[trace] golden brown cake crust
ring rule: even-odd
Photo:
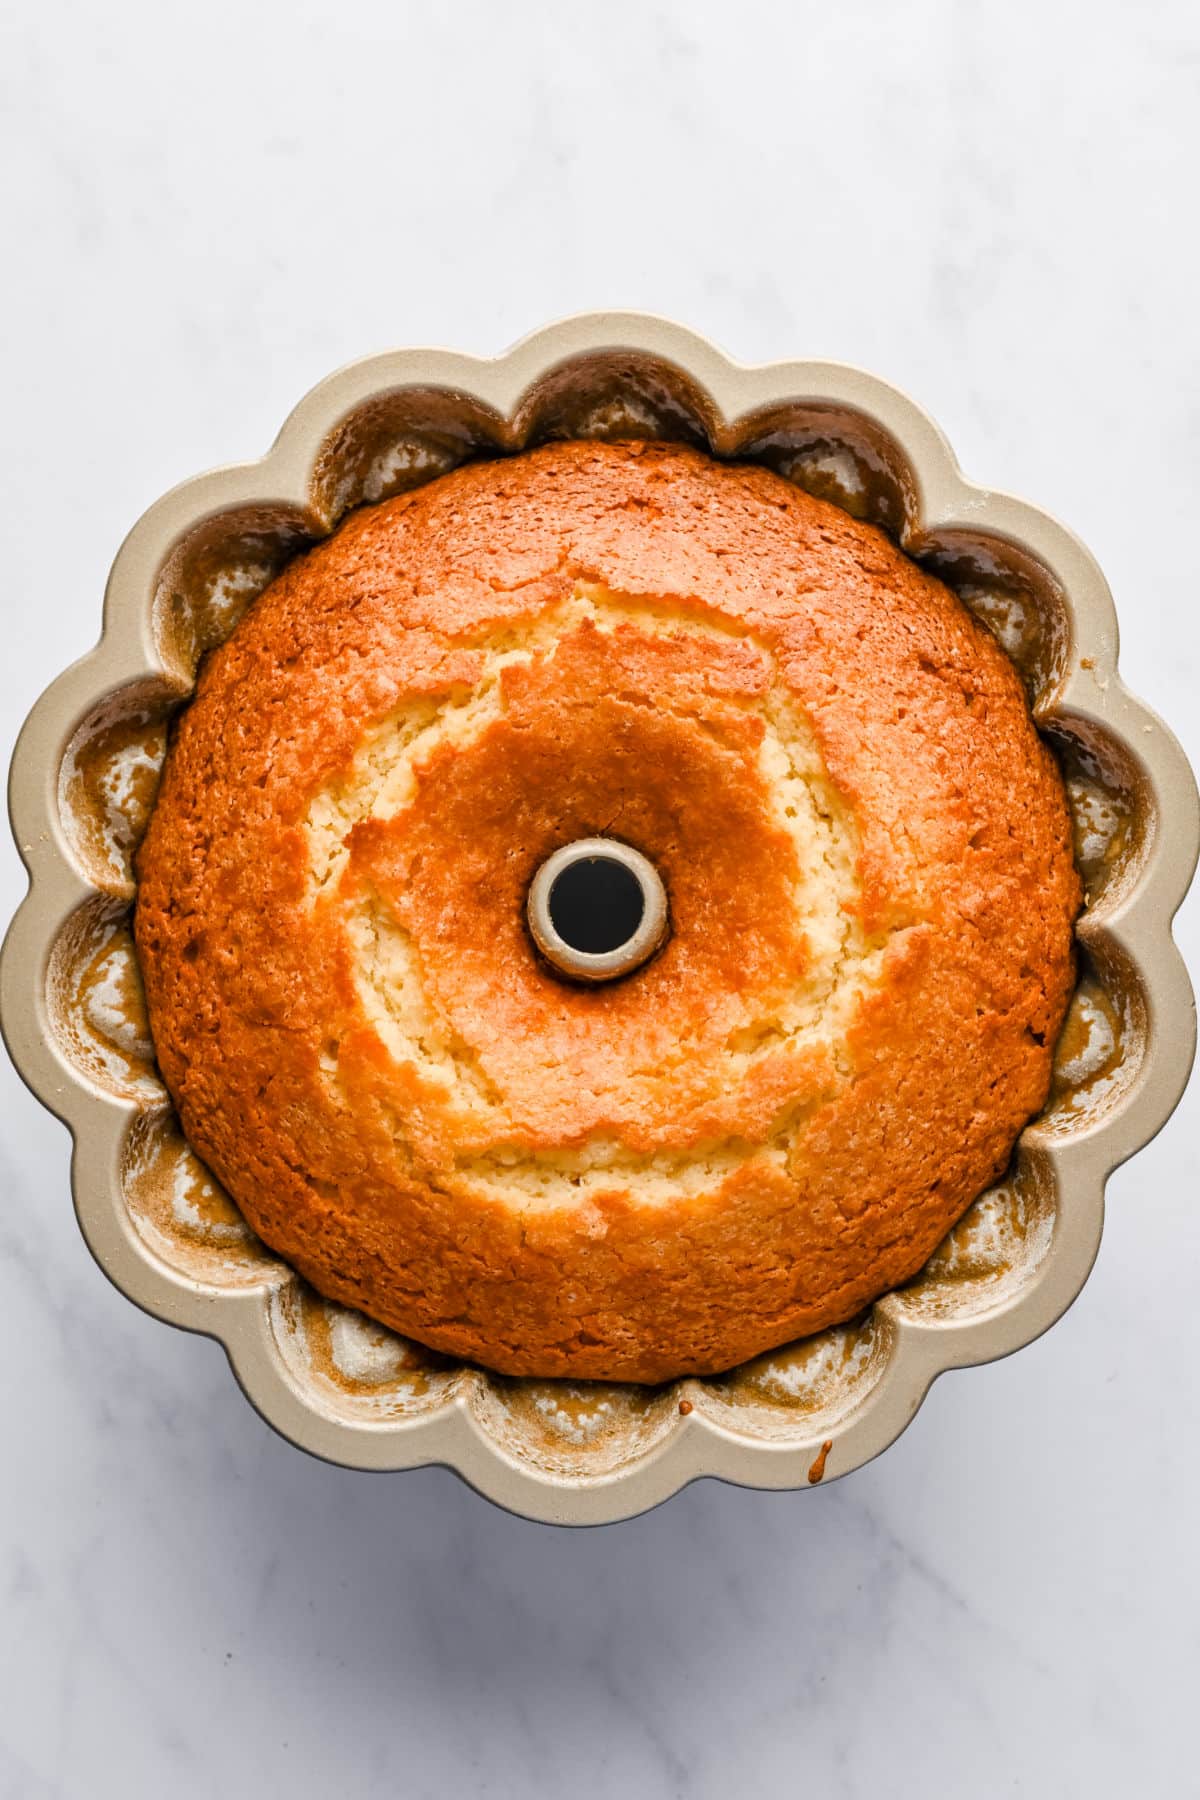
[[[1079,900],[1064,792],[1008,659],[959,602],[875,531],[757,467],[725,466],[675,446],[570,443],[459,470],[409,495],[359,512],[275,581],[207,665],[175,738],[140,860],[136,931],[158,1057],[189,1137],[263,1237],[324,1292],[439,1350],[510,1373],[640,1380],[714,1371],[837,1321],[916,1272],[963,1209],[1005,1165],[1022,1124],[1043,1104],[1072,974],[1072,922]],[[537,960],[522,919],[533,871],[559,843],[607,831],[650,855],[667,883],[674,929],[664,952],[628,979],[593,990],[564,985]]]

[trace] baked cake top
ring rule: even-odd
[[[650,1380],[714,1370],[845,1317],[920,1268],[942,1235],[1006,1162],[1021,1126],[1043,1104],[1072,974],[1072,921],[1080,899],[1062,785],[1007,657],[950,592],[869,527],[764,471],[661,445],[569,443],[459,470],[404,497],[358,512],[275,580],[208,664],[177,731],[140,859],[136,931],[158,1057],[189,1136],[262,1236],[325,1292],[436,1348],[509,1372]],[[602,834],[643,851],[667,884],[672,931],[660,954],[623,980],[593,989],[566,984],[538,956],[525,925],[525,896],[536,869],[562,843]]]

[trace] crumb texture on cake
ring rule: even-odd
[[[1021,1126],[1043,1105],[1072,977],[1072,922],[1080,899],[1063,786],[1008,658],[948,589],[904,557],[884,535],[762,470],[650,444],[567,443],[460,470],[357,514],[275,580],[207,664],[175,734],[139,861],[136,936],[157,1056],[189,1138],[261,1236],[324,1293],[436,1349],[508,1373],[642,1381],[717,1371],[854,1314],[920,1268],[951,1225],[1006,1164]],[[627,979],[591,990],[560,982],[538,959],[524,925],[525,892],[540,862],[563,842],[607,833],[653,859],[670,894],[672,933],[664,951]]]

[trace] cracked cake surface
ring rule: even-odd
[[[274,581],[207,665],[175,732],[139,862],[136,934],[156,1052],[188,1135],[257,1231],[323,1292],[441,1351],[509,1373],[650,1381],[717,1370],[845,1318],[917,1271],[955,1220],[1006,1164],[1019,1129],[1042,1106],[1072,977],[1072,922],[1080,899],[1063,788],[1009,660],[957,599],[877,531],[765,471],[662,445],[567,443],[460,469],[398,499],[362,509]],[[667,883],[673,931],[662,953],[624,980],[592,990],[563,983],[537,958],[524,925],[524,898],[535,869],[559,844],[599,834],[621,838],[651,858]]]

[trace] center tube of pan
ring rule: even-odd
[[[656,868],[643,854],[618,840],[601,837],[577,840],[558,849],[539,868],[529,888],[526,917],[536,945],[555,972],[571,980],[598,984],[629,974],[651,958],[665,940],[670,923],[666,891]]]

